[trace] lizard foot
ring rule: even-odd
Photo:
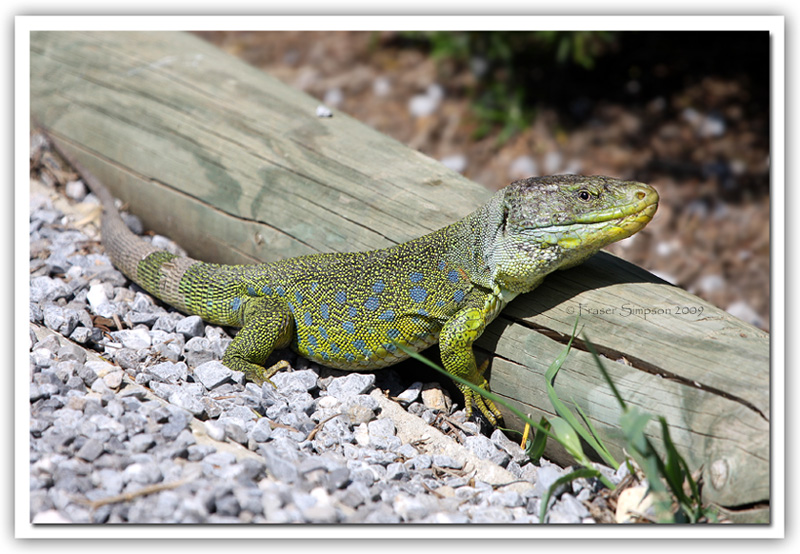
[[[497,426],[498,421],[502,421],[503,417],[501,413],[494,403],[468,387],[463,385],[457,385],[465,397],[465,410],[467,419],[471,418],[473,406],[476,406],[489,421],[492,426]],[[481,382],[474,384],[487,391],[489,390],[489,383],[482,377],[487,368],[489,361],[485,360],[478,369]]]
[[[465,409],[467,420],[472,416],[473,406],[477,407],[484,416],[488,419],[492,426],[497,426],[498,421],[502,420],[502,414],[492,401],[485,398],[468,387],[459,385],[459,387],[465,398]]]
[[[258,385],[265,383],[269,384],[275,388],[277,388],[271,380],[272,377],[281,370],[289,367],[289,363],[285,360],[280,360],[269,368],[265,368],[257,364],[234,358],[227,359],[223,357],[222,364],[231,369],[237,371],[241,371],[245,374],[245,379]]]
[[[290,364],[285,360],[280,360],[270,367],[266,369],[262,367],[252,364],[245,372],[245,377],[249,380],[257,384],[267,383],[277,389],[276,385],[272,382],[271,377],[272,377],[281,370],[289,368]]]
[[[273,386],[273,388],[277,388],[271,379],[275,374],[282,370],[291,367],[287,360],[280,360],[267,369],[262,371],[264,372],[264,382],[266,382]]]

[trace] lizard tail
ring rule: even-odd
[[[48,135],[48,139],[60,156],[68,162],[100,201],[103,209],[101,228],[102,241],[107,253],[115,266],[121,270],[127,277],[141,286],[149,293],[183,311],[187,311],[185,296],[178,290],[186,269],[199,262],[191,258],[179,256],[157,248],[143,240],[131,231],[122,219],[115,205],[114,200],[107,188],[73,156],[62,148]]]

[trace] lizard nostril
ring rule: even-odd
[[[646,197],[646,193],[643,191],[638,191],[636,194],[636,196],[638,200],[642,200]]]

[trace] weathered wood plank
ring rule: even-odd
[[[147,227],[175,239],[197,258],[230,263],[265,260],[314,252],[379,248],[409,239],[461,218],[488,198],[489,192],[420,154],[337,112],[332,119],[319,119],[314,114],[317,102],[190,35],[171,33],[33,33],[31,51],[32,114],[139,215]],[[630,365],[614,361],[607,363],[625,399],[666,418],[692,467],[704,466],[705,497],[727,507],[769,500],[769,335],[621,260],[605,253],[574,269],[551,276],[534,293],[518,298],[488,330],[477,345],[493,356],[491,386],[527,412],[539,414],[551,409],[544,390],[544,371],[561,349],[579,312],[586,335],[612,360],[627,359]],[[578,345],[565,364],[555,386],[564,400],[574,399],[589,415],[616,454],[622,447],[617,426],[618,408],[589,357]],[[657,443],[660,432],[654,423],[649,429]],[[556,448],[549,454],[564,461]]]
[[[376,249],[413,238],[463,217],[490,196],[488,191],[431,160],[339,113],[331,119],[314,117],[317,102],[190,35],[163,33],[35,33],[32,42],[32,110],[53,132],[113,167],[99,167],[96,158],[87,162],[107,181],[115,194],[127,201],[148,227],[185,241],[190,253],[204,258],[203,240],[183,225],[150,211],[168,189],[181,192],[206,209],[212,207],[238,222],[255,223],[264,230],[260,237],[236,242],[239,252],[227,254],[226,262],[256,261],[274,255],[273,234],[284,234],[289,248],[280,255],[297,255],[315,251]],[[120,170],[139,182],[115,184]],[[220,221],[215,231],[225,230],[226,224]]]

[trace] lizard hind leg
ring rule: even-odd
[[[281,369],[286,368],[288,364],[279,362],[270,368],[265,370],[264,365],[273,350],[283,348],[290,344],[295,328],[293,315],[285,303],[271,297],[254,297],[247,299],[241,308],[243,316],[243,324],[239,332],[227,348],[223,356],[222,363],[231,370],[244,372],[246,379],[257,384],[267,382],[271,384],[270,378]]]

